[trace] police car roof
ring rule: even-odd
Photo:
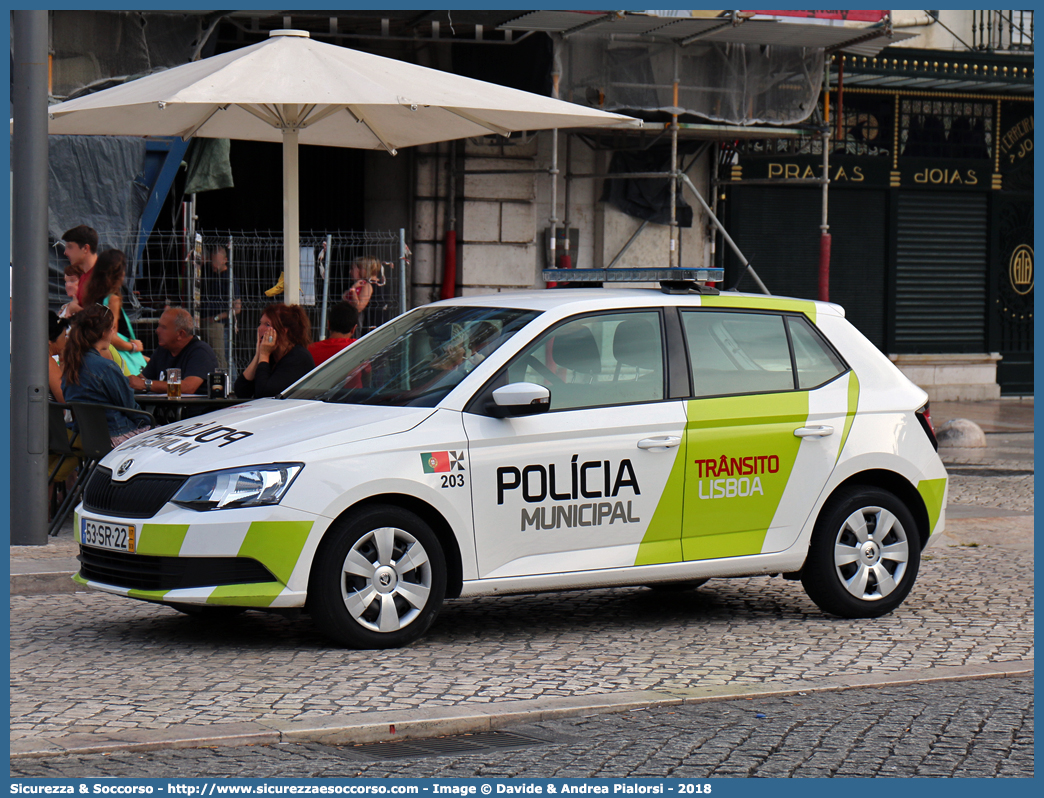
[[[795,303],[805,303],[815,307],[816,314],[845,316],[843,308],[832,303],[781,296],[724,291],[717,295],[685,294],[667,294],[656,288],[614,288],[554,289],[514,291],[486,295],[459,297],[434,303],[436,305],[447,305],[518,308],[538,311],[560,310],[569,307],[581,310],[621,307],[700,306],[702,298],[715,297],[715,306],[748,307],[766,310],[797,310]]]

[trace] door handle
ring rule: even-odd
[[[801,438],[810,437],[825,437],[834,433],[834,427],[827,425],[812,427],[805,427],[799,428],[794,431],[794,435]]]
[[[674,436],[663,436],[665,437],[641,439],[637,444],[639,449],[648,450],[665,450],[676,447],[680,444],[682,438]]]

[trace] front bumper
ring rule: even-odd
[[[302,607],[305,601],[311,557],[330,519],[279,506],[199,513],[168,504],[151,519],[132,519],[86,511],[89,518],[116,524],[136,524],[135,552],[127,553],[82,544],[81,536],[83,505],[76,509],[74,532],[81,549],[81,568],[74,581],[89,588],[152,602],[255,607]]]

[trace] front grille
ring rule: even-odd
[[[86,510],[123,517],[146,518],[152,517],[170,500],[188,477],[177,475],[139,474],[124,482],[113,482],[111,469],[98,466],[84,490],[83,499]]]
[[[235,557],[213,557],[189,558],[139,555],[81,546],[78,559],[81,563],[80,576],[87,580],[123,588],[142,590],[166,590],[236,584],[248,584],[278,581],[267,568],[254,559]]]

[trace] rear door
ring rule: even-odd
[[[849,407],[849,379],[844,365],[804,315],[701,308],[680,311],[693,374],[694,399],[687,404],[685,502],[682,536],[683,559],[698,560],[782,551],[794,542],[833,469],[845,433]]]

